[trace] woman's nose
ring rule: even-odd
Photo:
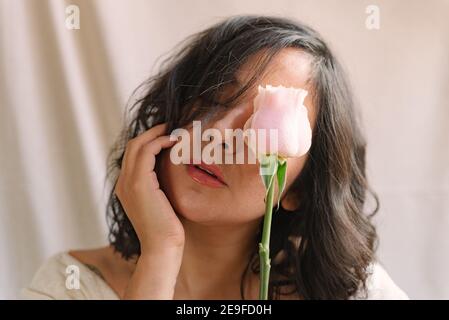
[[[219,130],[222,138],[221,141],[215,141],[215,143],[220,144],[225,152],[234,153],[236,152],[236,143],[235,138],[241,135],[236,135],[235,130],[242,130],[246,122],[252,114],[253,107],[252,103],[243,103],[234,107],[230,110],[220,119],[216,121],[212,126],[212,128]],[[231,142],[230,139],[234,139]]]

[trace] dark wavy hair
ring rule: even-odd
[[[378,198],[368,185],[365,170],[365,155],[366,143],[361,131],[359,117],[355,110],[352,95],[342,68],[318,33],[309,27],[287,18],[264,16],[234,16],[188,38],[177,47],[171,55],[162,62],[158,73],[143,84],[143,93],[126,114],[125,127],[109,156],[109,168],[107,176],[115,186],[123,158],[126,142],[155,125],[164,122],[168,123],[168,131],[185,126],[195,119],[216,114],[233,106],[253,85],[275,55],[285,48],[297,48],[311,56],[312,70],[310,78],[314,93],[313,99],[318,111],[309,156],[300,174],[288,191],[297,197],[299,207],[291,212],[281,207],[273,216],[270,255],[272,260],[269,299],[277,299],[282,294],[296,293],[300,297],[306,299],[346,299],[366,289],[366,280],[369,274],[368,267],[374,260],[377,237],[371,218],[377,211],[379,206]],[[136,234],[112,187],[107,207],[110,244],[126,259],[140,256],[140,245]],[[235,82],[236,71],[251,57],[262,52],[254,74],[236,93],[224,100],[219,95],[227,85]],[[248,271],[258,273],[257,245],[242,277],[241,288],[242,300],[244,279]],[[376,207],[370,212],[363,212],[367,193],[372,195]]]

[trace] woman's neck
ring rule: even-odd
[[[181,217],[185,232],[185,245],[183,258],[178,278],[176,291],[180,297],[188,299],[218,299],[226,295],[239,297],[241,278],[252,253],[257,249],[257,234],[260,224],[260,219],[243,225],[214,226],[196,223]]]

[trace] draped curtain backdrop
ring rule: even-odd
[[[27,284],[40,264],[51,255],[70,248],[93,247],[106,244],[105,202],[109,188],[104,183],[107,153],[122,127],[125,106],[133,90],[156,70],[155,61],[181,40],[227,16],[235,14],[274,14],[296,18],[316,28],[327,40],[348,71],[363,118],[368,144],[367,157],[369,178],[380,198],[381,208],[376,220],[380,237],[379,258],[394,280],[413,298],[449,298],[449,148],[449,1],[368,1],[360,0],[342,1],[282,0],[278,1],[240,0],[215,1],[71,0],[0,0],[0,298],[16,298],[19,288]],[[80,12],[80,30],[66,29],[66,6],[77,5]],[[380,30],[368,30],[365,24],[368,5],[377,5],[380,13]]]

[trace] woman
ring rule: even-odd
[[[264,211],[264,189],[256,164],[229,164],[198,167],[172,163],[169,152],[176,142],[170,140],[168,134],[177,128],[187,128],[191,134],[193,120],[201,120],[203,127],[221,130],[242,128],[253,111],[253,102],[258,86],[272,85],[307,89],[309,93],[305,101],[313,134],[311,150],[303,157],[289,159],[286,189],[279,209],[273,216],[270,254],[272,261],[269,294],[270,299],[344,299],[361,298],[398,299],[407,297],[394,283],[375,259],[376,231],[370,220],[378,208],[377,196],[370,191],[365,174],[365,141],[360,130],[347,82],[340,66],[325,43],[315,31],[297,22],[276,17],[238,16],[228,19],[192,37],[162,65],[161,71],[148,82],[145,94],[131,109],[131,120],[111,156],[109,176],[114,184],[107,207],[110,234],[108,247],[91,250],[76,250],[59,254],[49,259],[36,274],[30,287],[24,290],[25,297],[47,298],[140,299],[257,299],[259,287],[258,248]],[[79,268],[79,289],[70,287],[66,268],[73,265]],[[370,213],[363,212],[367,192],[373,195],[377,207]],[[224,150],[230,148],[226,142],[216,140]]]

